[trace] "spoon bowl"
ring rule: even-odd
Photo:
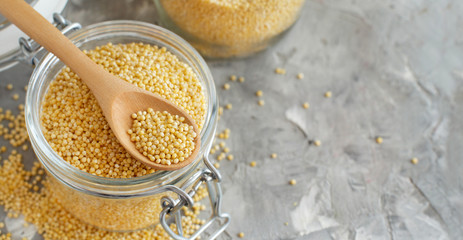
[[[127,91],[117,96],[114,100],[111,111],[112,119],[118,119],[112,125],[111,127],[116,137],[119,141],[132,156],[146,165],[153,168],[161,170],[172,170],[172,165],[176,169],[182,168],[190,163],[198,153],[200,144],[200,137],[198,133],[194,140],[195,148],[189,157],[183,161],[176,164],[168,165],[159,164],[151,161],[137,150],[134,143],[130,140],[130,136],[127,132],[127,130],[132,128],[132,120],[131,115],[139,111],[144,111],[149,108],[151,108],[155,111],[166,111],[173,115],[184,116],[186,124],[193,126],[195,132],[199,133],[197,126],[188,114],[187,114],[181,109],[176,107],[172,107],[172,103],[147,91],[139,88],[134,91]]]
[[[182,168],[192,162],[196,157],[199,151],[200,143],[200,136],[198,128],[191,116],[174,104],[159,96],[129,83],[111,74],[95,63],[89,58],[56,28],[44,18],[23,0],[0,0],[0,13],[6,18],[39,44],[56,56],[76,73],[89,88],[96,98],[111,129],[123,147],[137,160],[150,167],[160,170],[174,170]],[[134,143],[130,140],[130,136],[127,132],[132,126],[132,120],[131,115],[139,111],[144,111],[150,108],[156,111],[166,111],[174,115],[185,118],[185,123],[193,127],[196,134],[194,141],[195,147],[190,156],[183,161],[176,164],[167,165],[159,164],[151,161],[137,150]]]

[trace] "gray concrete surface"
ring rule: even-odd
[[[308,0],[300,19],[291,31],[277,44],[266,51],[245,59],[208,61],[219,91],[221,105],[232,103],[234,109],[225,111],[218,129],[231,128],[231,137],[226,141],[235,156],[233,161],[222,160],[220,170],[224,177],[224,210],[232,215],[233,221],[221,239],[237,238],[237,232],[244,232],[247,239],[463,239],[463,188],[462,183],[463,163],[463,106],[463,2],[455,0],[372,1],[368,0]],[[134,19],[154,23],[157,19],[152,1],[96,1],[70,0],[65,12],[66,17],[84,25],[111,19]],[[16,104],[5,89],[7,82],[21,87],[26,84],[32,69],[21,64],[0,74],[0,107],[10,107]],[[245,83],[229,82],[227,77],[232,74],[246,77]],[[258,89],[263,91],[264,106],[258,107],[255,93]],[[278,66],[287,70],[286,75],[275,75],[274,70]],[[309,143],[315,138],[323,142],[319,148]],[[228,92],[220,88],[226,81],[232,85]],[[410,164],[411,157],[418,157],[418,165]],[[301,71],[306,77],[299,81],[295,76]],[[310,102],[310,109],[302,109],[302,102]],[[380,135],[385,141],[380,145],[374,141]],[[323,97],[325,91],[332,91],[332,98]],[[291,179],[297,179],[297,184],[293,186],[287,183]],[[25,160],[33,161],[33,154],[29,152]],[[272,152],[279,154],[277,159],[269,158]],[[257,161],[257,166],[253,168],[248,165],[252,161]]]

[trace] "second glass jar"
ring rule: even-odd
[[[207,57],[217,58],[240,57],[247,56],[266,48],[278,40],[285,31],[289,29],[297,19],[305,0],[257,0],[253,1],[241,0],[154,0],[159,17],[162,25],[180,35],[190,42],[201,54]]]

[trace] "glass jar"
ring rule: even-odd
[[[26,124],[32,146],[40,161],[51,179],[54,191],[60,203],[73,215],[85,222],[103,229],[117,231],[128,231],[146,228],[161,223],[169,234],[175,238],[180,237],[167,227],[166,215],[175,216],[176,223],[179,224],[178,213],[182,206],[192,206],[193,202],[192,198],[201,183],[206,183],[213,206],[213,214],[209,222],[219,220],[222,224],[220,229],[214,233],[218,234],[224,230],[229,221],[229,216],[220,212],[221,191],[219,182],[221,174],[209,163],[208,154],[215,134],[217,123],[217,111],[218,101],[212,76],[205,62],[197,52],[185,41],[168,30],[150,24],[134,21],[110,21],[92,25],[71,33],[69,37],[73,43],[83,50],[89,50],[110,42],[114,44],[123,43],[140,42],[164,47],[190,66],[201,81],[206,99],[207,109],[204,126],[200,133],[201,139],[201,144],[198,156],[190,165],[175,171],[159,171],[145,176],[125,179],[99,177],[82,171],[70,165],[54,152],[42,133],[40,119],[42,102],[47,91],[49,84],[64,66],[54,55],[48,54],[43,58],[35,69],[30,81],[26,99]],[[211,224],[206,224],[196,233],[198,234]]]
[[[154,0],[161,25],[175,32],[187,40],[199,51],[205,56],[215,58],[240,57],[249,55],[262,50],[279,40],[284,33],[291,27],[298,18],[301,8],[306,0],[257,0],[253,1],[241,0]]]

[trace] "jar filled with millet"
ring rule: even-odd
[[[155,2],[161,25],[172,30],[187,40],[204,56],[214,58],[219,58],[240,57],[247,56],[265,49],[277,41],[294,23],[298,19],[300,12],[305,0],[154,0]]]
[[[114,136],[95,98],[88,88],[75,73],[51,54],[46,55],[34,71],[29,86],[26,102],[26,123],[33,148],[49,176],[49,182],[57,203],[61,205],[73,216],[85,223],[103,230],[116,231],[132,231],[151,228],[159,223],[171,237],[181,238],[180,233],[173,227],[167,216],[173,216],[183,208],[198,208],[195,202],[209,193],[218,195],[212,197],[213,201],[220,201],[220,174],[209,162],[208,155],[215,133],[217,122],[217,97],[211,73],[201,56],[186,42],[171,32],[157,26],[135,21],[110,21],[89,26],[71,34],[69,38],[95,62],[111,73],[132,84],[161,96],[180,107],[191,116],[200,131],[201,142],[198,155],[190,164],[181,169],[173,171],[157,171],[142,164],[133,158],[122,146]],[[176,218],[174,222],[184,225],[183,236],[196,236],[198,230],[207,221],[196,219],[190,212],[188,225]],[[222,225],[218,232],[223,231],[229,220],[228,214],[215,212],[209,221],[220,220]]]

